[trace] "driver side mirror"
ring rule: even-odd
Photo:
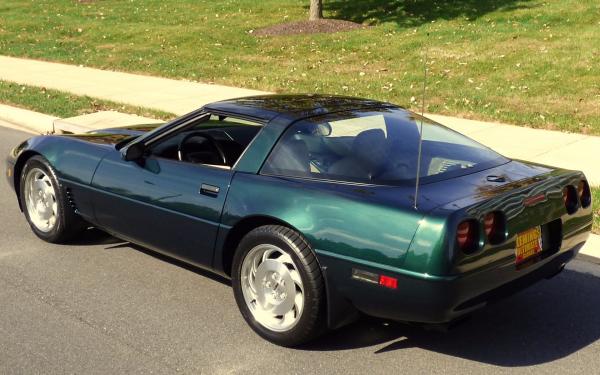
[[[146,149],[144,144],[142,143],[134,143],[127,148],[123,154],[123,159],[126,161],[136,161],[142,158],[144,155]]]

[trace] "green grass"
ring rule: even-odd
[[[132,106],[126,105],[104,100],[97,99],[85,96],[79,96],[54,90],[48,90],[43,88],[16,84],[3,81],[0,81],[0,103],[11,105],[22,108],[66,118],[103,110],[114,110],[127,113],[135,114],[146,117],[166,120],[174,118],[174,114]]]
[[[414,108],[419,106],[423,76],[423,57],[426,49],[429,75],[426,111],[460,116],[600,135],[600,3],[596,0],[324,0],[325,17],[350,20],[374,26],[345,33],[266,37],[255,38],[253,30],[270,25],[306,19],[308,0],[221,0],[130,0],[79,1],[69,0],[4,0],[0,5],[0,53],[112,69],[282,92],[322,92],[353,95],[387,100]]]
[[[596,188],[592,188],[592,197],[593,197],[592,201],[592,205],[594,212],[593,227],[592,231],[597,234],[600,234],[600,187],[594,187]]]

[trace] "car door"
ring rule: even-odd
[[[193,264],[206,267],[211,265],[214,247],[224,202],[233,173],[231,169],[190,163],[149,155],[135,161],[125,161],[120,152],[115,150],[103,159],[98,167],[91,184],[96,190],[94,205],[96,220],[99,225],[118,236]]]
[[[150,157],[142,164],[122,160],[118,153],[113,153],[102,161],[94,177],[93,186],[99,190],[94,200],[96,219],[101,226],[128,240],[197,265],[210,266],[212,259],[214,245],[226,194],[233,172],[229,170],[221,170],[200,165],[195,165],[164,159]]]

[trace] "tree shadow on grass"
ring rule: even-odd
[[[341,19],[361,23],[371,24],[394,23],[401,27],[415,27],[436,20],[448,20],[460,18],[476,19],[494,11],[507,11],[532,7],[527,0],[439,0],[435,1],[421,0],[324,0],[323,6],[329,18]]]
[[[348,350],[363,347],[372,347],[375,355],[414,347],[484,363],[508,367],[531,366],[550,362],[570,355],[600,339],[600,298],[597,293],[600,287],[600,278],[587,274],[567,270],[551,280],[542,282],[514,296],[475,313],[472,317],[447,332],[428,331],[420,327],[365,318],[351,325],[335,331],[301,349],[323,351]]]

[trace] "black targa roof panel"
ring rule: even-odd
[[[398,108],[398,106],[388,103],[373,100],[341,96],[329,95],[310,95],[265,95],[231,99],[208,104],[204,108],[210,110],[221,112],[232,113],[268,121],[279,115],[285,114],[292,118],[297,119],[341,111],[356,110],[380,107],[389,107]]]

